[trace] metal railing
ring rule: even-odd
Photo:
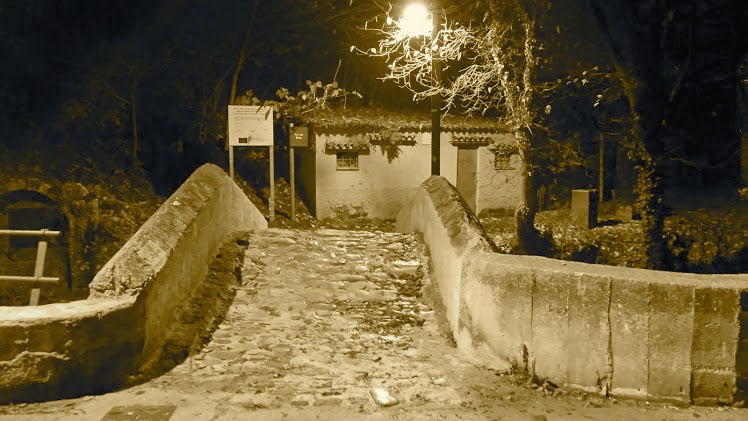
[[[44,283],[58,283],[59,277],[44,277],[43,274],[47,249],[48,244],[45,237],[58,237],[62,232],[43,229],[41,230],[0,230],[0,235],[17,236],[27,236],[42,237],[38,244],[37,253],[33,276],[22,276],[0,275],[0,281],[14,281]],[[29,305],[33,306],[38,305],[40,290],[39,288],[32,288],[30,296]]]

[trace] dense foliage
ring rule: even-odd
[[[673,215],[665,218],[664,235],[666,239],[668,266],[672,271],[700,273],[745,273],[748,269],[748,203],[744,201],[723,206],[678,211]],[[647,239],[644,234],[642,221],[622,222],[610,213],[601,219],[601,225],[593,229],[584,229],[571,225],[568,207],[539,213],[537,221],[540,230],[552,236],[555,246],[546,255],[558,259],[616,266],[643,268],[647,265]],[[491,217],[481,219],[488,233],[502,252],[511,252],[512,235],[512,223],[510,218]]]
[[[384,28],[387,13],[396,20],[398,11],[383,3],[367,0],[291,0],[287,1],[229,0],[209,3],[199,0],[112,1],[72,0],[65,2],[30,0],[0,6],[0,53],[8,64],[0,68],[0,162],[24,162],[62,180],[71,180],[102,189],[99,194],[129,203],[158,203],[154,190],[162,196],[170,194],[195,168],[208,161],[225,166],[226,104],[258,97],[288,104],[291,92],[322,92],[305,98],[317,103],[351,97],[341,94],[343,87],[362,93],[361,104],[377,103],[399,108],[411,103],[410,94],[375,78],[389,71],[384,60],[368,60],[349,51],[350,45],[374,46],[378,35],[362,28]],[[626,146],[639,171],[638,194],[650,247],[649,266],[655,267],[667,260],[663,199],[668,167],[687,181],[736,183],[739,145],[736,90],[745,72],[748,9],[742,0],[653,1],[649,0],[484,0],[469,2],[439,0],[446,16],[438,50],[424,39],[376,47],[375,54],[382,55],[397,48],[417,75],[410,87],[427,95],[433,94],[429,56],[440,56],[444,62],[442,91],[455,111],[472,110],[501,118],[518,136],[527,166],[523,221],[531,225],[538,196],[535,192],[565,192],[579,182],[567,174],[588,173],[582,145],[604,132],[607,141]],[[245,156],[245,175],[256,187],[266,182],[264,168]],[[122,233],[102,234],[102,238],[126,236]],[[395,80],[406,73],[390,73]],[[317,80],[332,81],[318,87]]]

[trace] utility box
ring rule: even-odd
[[[589,229],[595,227],[597,222],[598,208],[598,194],[597,190],[591,189],[579,189],[577,190],[572,190],[571,208],[572,224],[578,227]]]

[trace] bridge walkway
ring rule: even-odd
[[[745,413],[726,408],[684,408],[615,401],[569,393],[551,393],[546,389],[520,385],[514,376],[501,376],[491,370],[478,368],[466,361],[439,327],[435,313],[421,294],[422,285],[429,283],[426,252],[416,236],[396,233],[327,230],[305,231],[271,229],[250,234],[239,287],[224,319],[206,346],[164,375],[136,386],[104,395],[44,403],[0,407],[0,420],[152,420],[415,420],[438,419],[489,420],[671,420],[700,417],[717,420],[738,420]]]

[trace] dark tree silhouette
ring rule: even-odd
[[[631,155],[639,166],[637,189],[647,243],[648,268],[668,269],[668,253],[663,233],[665,210],[664,202],[666,167],[669,158],[686,159],[688,155],[671,153],[672,140],[687,127],[683,123],[695,118],[701,125],[701,136],[707,136],[703,131],[722,132],[723,136],[708,136],[713,141],[731,144],[734,151],[737,134],[735,122],[738,60],[745,52],[745,46],[735,41],[739,31],[739,19],[746,16],[744,2],[729,0],[674,2],[651,0],[584,0],[594,15],[599,31],[607,40],[616,70],[622,83],[635,126],[633,135],[634,143]],[[695,86],[708,83],[714,76],[727,82],[727,98],[715,92],[701,103],[721,103],[720,111],[709,110],[711,115],[725,114],[720,123],[713,121],[706,122],[698,115],[703,113],[703,108],[683,108],[683,102],[694,102]],[[693,64],[713,62],[708,57],[716,49],[724,56],[716,70]],[[686,22],[690,34],[683,40],[682,21],[698,17],[707,20]],[[701,144],[699,150],[705,153],[710,150],[709,145]],[[694,30],[702,34],[695,38]]]

